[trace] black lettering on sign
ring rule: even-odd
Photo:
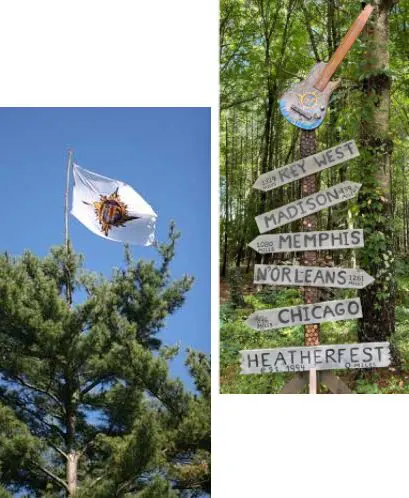
[[[383,348],[382,346],[378,346],[373,348],[376,349],[378,352],[378,359],[381,360],[381,351]]]
[[[312,247],[315,248],[316,248],[316,241],[317,237],[316,234],[310,235],[305,234],[304,239],[304,244],[307,248],[310,242],[312,243]]]
[[[331,358],[333,362],[336,362],[335,358],[334,360],[335,350],[331,348],[328,348],[325,352],[325,362],[328,363],[328,359]]]
[[[345,348],[339,348],[338,351],[338,362],[341,362],[341,357],[345,355],[343,354],[347,351],[346,350]]]
[[[319,364],[322,363],[320,356],[321,356],[322,350],[318,349],[315,349],[314,352],[314,362],[315,364]]]
[[[366,361],[371,362],[373,359],[372,351],[371,347],[364,347],[363,350],[363,354],[364,354],[369,358],[363,360]]]
[[[286,235],[280,234],[279,237],[279,247],[280,249],[287,244],[288,244],[288,248],[291,249],[292,245],[291,243],[292,241],[292,237],[290,234]],[[295,236],[294,239],[296,238]]]
[[[257,270],[257,275],[256,280],[259,281],[261,280],[266,281],[267,279],[267,268],[263,269],[262,269],[258,267]]]
[[[288,313],[289,311],[288,309],[284,308],[280,310],[278,314],[278,319],[280,323],[289,323],[290,320],[284,318],[284,313]]]
[[[269,228],[269,225],[270,221],[273,221],[273,224],[276,225],[275,217],[274,213],[268,216],[264,216],[264,220],[266,228]]]
[[[360,232],[358,231],[353,231],[351,234],[351,239],[354,244],[358,244],[360,241]]]
[[[258,355],[256,353],[255,356],[252,360],[249,353],[247,356],[248,367],[250,368],[251,367],[251,363],[254,362],[256,367],[260,366],[259,365],[258,359]]]
[[[277,355],[276,362],[275,360],[274,366],[276,366],[278,361],[281,361],[285,364],[283,365],[287,365],[287,364],[283,355],[283,353],[279,352]]]
[[[327,158],[329,163],[331,163],[335,162],[335,160],[332,154],[332,150],[328,150],[326,153]]]
[[[311,364],[311,351],[309,350],[304,353],[302,352],[304,351],[300,351],[301,360],[301,364],[304,364],[304,359],[307,359],[309,364],[310,362]]]
[[[289,175],[288,170],[288,168],[284,168],[286,169],[278,170],[279,174],[281,181],[281,182],[285,182],[287,178],[288,179],[291,180],[291,175]]]
[[[317,202],[319,206],[324,206],[327,202],[327,197],[323,194],[318,194],[316,197],[316,202]]]
[[[345,145],[348,149],[351,155],[352,155],[354,151],[353,150],[352,141],[348,142]]]
[[[346,283],[346,274],[345,270],[341,270],[338,274],[338,282],[341,286],[342,285]]]
[[[283,267],[283,275],[282,273],[283,280],[283,282],[286,278],[288,282],[291,282],[290,276],[291,270],[289,267],[285,267],[284,269]]]
[[[319,234],[319,245],[322,246],[329,238],[329,233],[321,232]]]
[[[291,357],[291,361],[290,361],[293,365],[294,361],[294,354],[298,351],[290,350],[287,352],[289,353]]]
[[[325,155],[320,156],[315,156],[314,159],[318,167],[326,166],[327,164],[327,160],[325,156]]]
[[[316,205],[313,198],[307,198],[306,203],[308,207],[311,211],[316,209]]]
[[[297,205],[300,209],[302,214],[305,214],[306,212],[304,208],[303,200],[301,200],[297,202]]]
[[[314,319],[318,319],[318,320],[322,319],[322,314],[317,314],[319,313],[317,312],[322,310],[318,307],[313,307],[312,310],[312,315]]]
[[[348,309],[349,313],[353,315],[358,314],[360,310],[358,302],[352,301],[348,303]]]
[[[359,361],[359,355],[358,357],[359,348],[357,347],[352,347],[350,350],[351,363],[352,362]],[[354,357],[357,356],[356,358]]]
[[[265,367],[271,366],[269,362],[268,364],[269,353],[263,353],[261,354],[262,360],[262,366]]]
[[[345,155],[343,151],[342,152],[342,148],[341,146],[337,146],[335,149],[335,153],[338,159],[342,159],[344,156]]]
[[[329,190],[327,191],[328,201],[330,202],[332,200],[338,200],[339,198],[339,194],[338,190],[334,189],[333,190]]]

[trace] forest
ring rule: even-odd
[[[291,376],[287,374],[240,375],[240,350],[297,346],[304,345],[304,327],[298,325],[261,333],[250,328],[245,322],[253,311],[296,305],[303,302],[303,295],[299,287],[254,284],[254,264],[295,265],[301,262],[301,252],[260,254],[248,245],[259,235],[255,217],[302,198],[300,179],[269,191],[257,190],[253,186],[259,176],[299,160],[304,131],[288,122],[281,114],[278,101],[292,85],[304,80],[316,62],[328,62],[357,16],[365,6],[364,2],[334,0],[221,0],[220,15],[220,356],[220,388],[222,393],[279,393]],[[318,192],[346,181],[362,184],[358,194],[346,202],[327,207],[317,213],[317,231],[363,229],[365,247],[318,251],[317,266],[360,268],[374,278],[374,283],[361,289],[322,288],[318,290],[319,302],[360,297],[363,317],[358,320],[330,321],[320,325],[320,344],[341,344],[390,341],[392,362],[388,368],[337,370],[337,374],[356,394],[376,394],[409,393],[409,70],[409,0],[372,0],[374,10],[362,32],[333,76],[334,88],[324,121],[313,133],[317,152],[354,140],[360,155],[339,165],[325,169],[316,175]],[[302,232],[302,218],[278,227],[270,233],[279,234]]]

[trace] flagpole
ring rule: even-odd
[[[69,188],[70,174],[72,167],[72,159],[73,153],[72,149],[69,149],[68,153],[68,157],[66,175],[66,179],[65,202],[65,247],[67,252],[68,250],[69,239],[68,228],[68,216],[69,194]]]

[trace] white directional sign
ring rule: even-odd
[[[311,304],[262,310],[259,310],[253,313],[247,318],[246,323],[248,326],[258,331],[266,331],[279,328],[305,324],[311,324],[342,320],[361,318],[362,314],[361,303],[359,298],[322,302]]]
[[[355,141],[353,140],[341,144],[313,155],[261,175],[254,184],[253,187],[260,190],[267,191],[317,172],[347,161],[359,156],[359,152],[356,145]]]
[[[260,232],[263,233],[289,223],[293,221],[317,212],[323,209],[353,198],[360,189],[361,184],[353,182],[347,181],[342,183],[298,200],[294,202],[258,216],[255,218]]]
[[[254,271],[254,284],[266,284],[284,286],[298,286],[321,287],[344,288],[363,288],[372,283],[375,279],[363,270],[359,269],[354,269],[327,267],[319,267],[272,265],[256,264]]]
[[[364,238],[362,229],[346,229],[344,230],[301,232],[277,234],[259,235],[248,245],[260,254],[301,251],[355,248],[364,247]]]
[[[299,372],[313,369],[320,370],[386,367],[390,365],[390,351],[388,342],[376,342],[372,343],[365,343],[334,345],[327,345],[307,347],[299,347],[247,350],[240,351],[241,357],[241,374],[258,374],[276,372]]]

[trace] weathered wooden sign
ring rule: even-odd
[[[305,371],[313,369],[320,370],[366,368],[386,367],[390,365],[390,342],[375,342],[373,343],[365,343],[334,345],[329,345],[267,349],[245,350],[240,351],[241,357],[241,374],[258,374],[276,372],[294,372]]]
[[[289,223],[293,221],[344,201],[351,199],[356,195],[362,184],[346,181],[342,183],[306,197],[258,216],[255,218],[260,232],[263,233]]]
[[[359,152],[354,139],[336,146],[287,165],[272,171],[265,173],[258,177],[253,187],[260,190],[268,191],[314,173],[316,173],[328,168],[347,161],[359,156]]]
[[[359,298],[354,298],[350,299],[321,302],[273,309],[259,310],[251,314],[247,319],[245,323],[250,327],[258,331],[266,331],[284,327],[305,324],[313,324],[326,322],[360,318],[362,317],[361,303]]]
[[[321,287],[344,288],[363,288],[372,283],[375,279],[363,270],[359,269],[355,269],[328,267],[321,267],[295,266],[255,264],[254,273],[254,284],[265,284],[283,286],[298,286]]]
[[[346,229],[344,230],[323,231],[301,232],[278,234],[259,235],[248,245],[261,254],[285,252],[320,250],[355,248],[364,247],[364,237],[362,229]]]

